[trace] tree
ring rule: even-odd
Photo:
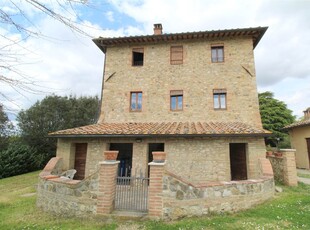
[[[36,0],[27,0],[23,1],[13,0],[5,0],[0,5],[0,22],[1,26],[0,35],[0,84],[4,86],[13,88],[18,93],[24,96],[24,93],[42,93],[47,89],[44,88],[30,76],[27,76],[20,66],[30,63],[24,61],[26,55],[32,53],[32,51],[22,43],[30,37],[34,37],[46,39],[52,39],[41,32],[40,27],[33,16],[34,12],[39,13],[40,16],[46,16],[64,25],[74,32],[83,36],[92,37],[83,29],[84,21],[79,17],[78,8],[82,6],[86,7],[91,6],[87,0],[58,0],[54,1]],[[0,89],[0,99],[11,101],[12,99],[2,91]],[[14,36],[10,36],[8,32],[14,33]],[[89,27],[89,25],[84,26]]]
[[[0,151],[6,148],[8,143],[8,139],[10,132],[13,128],[13,126],[11,122],[9,121],[8,117],[4,111],[3,108],[3,107],[0,103]]]
[[[42,159],[40,163],[40,167],[43,167],[50,158],[55,154],[56,146],[56,139],[48,137],[48,133],[58,130],[66,129],[86,125],[95,123],[98,113],[99,102],[98,97],[83,97],[77,98],[72,96],[64,97],[54,95],[45,97],[42,101],[37,102],[27,110],[20,112],[17,117],[18,125],[20,129],[21,138],[26,144],[35,149],[36,152],[41,156],[37,156]]]
[[[285,103],[274,98],[274,94],[268,91],[258,94],[259,100],[260,112],[264,129],[271,131],[273,133],[271,137],[267,138],[266,143],[272,146],[278,146],[278,141],[281,140],[283,145],[283,141],[288,143],[288,136],[287,132],[283,130],[283,127],[292,123],[295,121],[295,116],[292,115],[292,111],[288,109]]]

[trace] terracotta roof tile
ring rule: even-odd
[[[268,135],[271,133],[270,132],[261,128],[257,128],[240,122],[174,122],[160,122],[138,123],[130,122],[128,123],[102,123],[58,131],[48,134],[51,136],[83,136],[87,135],[96,136],[111,136],[126,135],[130,136],[149,135],[164,135],[168,136],[179,135],[210,135],[208,136],[217,135],[249,135],[253,134]]]
[[[302,126],[306,126],[310,125],[310,119],[306,119],[306,120],[299,121],[291,124],[284,127],[284,129],[290,129],[296,127]]]

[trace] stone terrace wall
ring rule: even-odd
[[[181,180],[175,176],[169,173],[165,173],[163,180],[164,181],[163,188],[163,207],[164,205],[163,216],[166,219],[175,219],[187,216],[199,216],[212,213],[233,212],[249,208],[264,201],[273,197],[274,191],[274,181],[272,176],[262,178],[257,180],[235,181],[209,184],[201,187],[197,187]]]
[[[79,216],[87,214],[96,214],[97,206],[97,197],[99,185],[99,175],[98,171],[81,181],[79,180],[71,180],[66,178],[62,178],[57,175],[52,174],[56,168],[61,166],[62,159],[55,157],[50,160],[50,161],[44,169],[40,174],[39,181],[37,189],[37,206],[45,211],[50,212],[61,215],[68,216]]]
[[[56,178],[47,180],[43,179],[39,179],[39,182],[37,190],[37,206],[41,208],[45,211],[52,212],[58,214],[69,216],[78,216],[86,214],[96,214],[97,203],[98,181],[98,173],[95,173],[89,177],[81,182],[77,182],[67,179]]]

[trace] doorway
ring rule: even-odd
[[[247,180],[247,165],[246,152],[246,148],[247,144],[243,143],[230,143],[230,158],[231,176],[231,180]]]
[[[75,146],[75,158],[74,167],[77,171],[75,175],[74,174],[74,179],[79,180],[80,180],[84,179],[85,175],[86,158],[87,154],[87,143],[76,143]]]
[[[121,177],[129,177],[131,176],[132,162],[133,144],[131,143],[111,143],[110,146],[110,150],[115,150],[119,151],[117,158],[118,161],[120,161],[118,172],[118,176]]]
[[[161,151],[163,152],[164,150],[164,143],[149,143],[148,148],[148,163],[152,162],[153,161],[153,157],[152,152]],[[150,166],[148,166],[148,177],[150,174]]]

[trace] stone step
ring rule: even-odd
[[[125,210],[115,210],[114,212],[113,210],[112,216],[119,217],[117,218],[127,219],[127,218],[132,220],[133,219],[141,219],[147,217],[148,213],[146,212],[129,211]]]

